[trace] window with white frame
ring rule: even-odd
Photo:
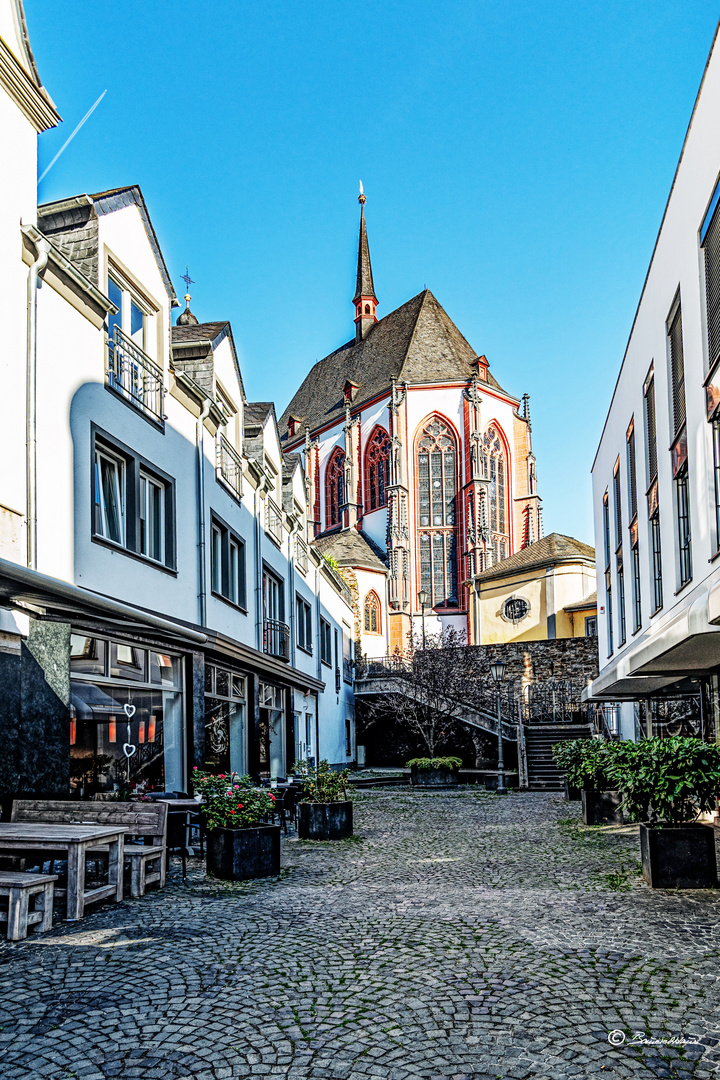
[[[322,617],[320,620],[320,646],[321,660],[324,664],[332,666],[332,646],[331,627],[329,622]]]
[[[140,550],[142,554],[159,562],[163,562],[165,553],[165,486],[154,477],[140,469],[140,503],[139,510],[140,532]]]
[[[118,325],[125,335],[130,338],[141,349],[146,352],[148,312],[137,296],[123,281],[119,274],[112,275],[112,271],[108,276],[108,297],[118,309],[117,314],[108,316],[108,336],[113,337],[114,326]]]
[[[296,634],[298,647],[311,654],[313,650],[312,645],[312,612],[311,605],[297,594],[296,599]]]
[[[125,461],[96,445],[94,468],[94,531],[99,536],[121,546],[125,545],[126,489],[126,478]]]
[[[215,595],[241,608],[246,608],[245,543],[222,520],[213,515],[211,519],[211,588]]]

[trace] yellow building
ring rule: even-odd
[[[471,583],[471,643],[485,645],[517,641],[596,636],[597,620],[595,561],[595,549],[571,537],[553,533],[528,546],[473,577]]]

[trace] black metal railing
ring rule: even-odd
[[[353,674],[354,664],[352,660],[347,658],[343,658],[343,677],[345,682],[352,684],[353,680]]]
[[[224,435],[219,432],[216,444],[216,467],[217,475],[231,490],[239,500],[242,496],[242,460],[240,456]]]
[[[117,324],[113,328],[113,335],[107,341],[107,366],[106,373],[107,385],[131,404],[158,422],[164,425],[164,393],[163,372],[131,338],[125,334]]]
[[[290,628],[286,623],[275,620],[265,619],[263,630],[263,651],[268,654],[284,660],[289,661]]]

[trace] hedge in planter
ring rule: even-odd
[[[349,797],[348,780],[349,770],[335,771],[331,769],[328,761],[323,759],[319,764],[317,770],[311,769],[305,761],[295,763],[294,774],[303,780],[303,791],[297,808],[298,816],[298,839],[323,840],[334,840],[345,839],[353,834],[353,804]]]
[[[433,787],[440,786],[456,786],[458,782],[458,771],[463,762],[459,757],[441,757],[414,758],[407,761],[405,766],[411,769],[411,781],[412,785]]]
[[[280,871],[280,825],[267,825],[264,821],[272,812],[275,797],[271,792],[255,789],[249,776],[240,777],[236,774],[208,774],[194,768],[192,777],[194,791],[205,799],[200,809],[206,820],[207,838],[206,866],[209,872],[224,880],[244,880],[278,875]]]
[[[696,822],[699,813],[714,810],[720,781],[720,746],[706,743],[699,739],[676,736],[667,739],[652,738],[633,743],[621,743],[608,771],[613,782],[622,792],[624,809],[630,821],[640,822],[641,853],[644,879],[654,888],[710,888],[718,884],[713,827]]]
[[[608,772],[608,765],[617,751],[619,743],[591,738],[584,738],[560,743],[553,746],[553,755],[557,764],[565,773],[566,798],[570,799],[572,791],[577,791],[582,803],[583,822],[587,825],[611,824],[622,823],[621,796],[614,788]]]

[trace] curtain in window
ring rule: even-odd
[[[456,500],[457,490],[457,446],[455,437],[450,428],[437,417],[433,417],[422,429],[418,438],[416,460],[418,515],[418,547],[420,574],[420,589],[425,590],[431,598],[431,606],[457,606],[458,598]]]
[[[371,434],[367,444],[365,455],[365,513],[387,506],[387,489],[389,482],[390,449],[391,445],[388,433],[381,426],[376,426]]]

